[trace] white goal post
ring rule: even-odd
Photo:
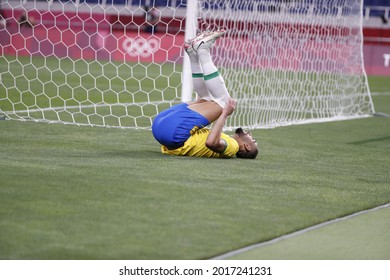
[[[122,0],[46,1],[12,0],[1,2],[1,15],[5,21],[0,26],[0,112],[8,119],[127,128],[150,128],[155,115],[174,104],[196,98],[191,86],[191,74],[182,47],[185,40],[195,35],[196,30],[204,22],[211,28],[224,28],[228,30],[226,35],[218,40],[213,51],[214,59],[224,77],[229,92],[238,102],[237,109],[229,120],[227,129],[239,126],[247,128],[265,128],[295,124],[361,118],[373,115],[374,111],[363,63],[362,0],[309,0],[291,1],[269,0],[146,0],[142,1]]]

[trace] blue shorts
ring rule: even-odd
[[[153,122],[152,129],[153,135],[158,142],[166,147],[171,150],[181,147],[191,135],[191,131],[194,127],[201,128],[206,127],[210,123],[205,117],[198,113],[188,108],[188,104],[184,103],[182,104],[176,105],[164,111],[157,115]]]

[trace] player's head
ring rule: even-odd
[[[240,149],[239,150],[236,155],[239,158],[255,159],[257,157],[258,153],[258,147],[257,142],[252,136],[250,132],[243,130],[241,127],[236,129],[234,138],[238,141]]]

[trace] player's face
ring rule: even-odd
[[[254,145],[257,147],[257,143],[256,139],[254,139],[252,135],[249,131],[243,130],[241,127],[236,129],[235,133],[246,143]]]

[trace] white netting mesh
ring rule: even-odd
[[[136,6],[129,2],[121,5],[79,2],[9,1],[1,4],[8,24],[0,30],[1,45],[0,70],[2,84],[0,88],[0,109],[10,118],[92,125],[120,127],[150,127],[153,116],[180,99],[181,68],[183,37],[183,31],[180,25],[186,9],[179,3],[175,6],[160,6],[153,10],[145,5]],[[145,22],[147,12],[154,15]]]
[[[6,20],[6,26],[0,26],[0,109],[8,118],[17,119],[104,126],[150,128],[153,117],[160,111],[180,101],[185,17],[187,1],[6,1],[1,3],[2,13]],[[268,127],[297,123],[363,117],[372,114],[373,110],[363,67],[361,21],[361,0],[327,1],[283,1],[277,0],[249,1],[241,0],[219,1],[208,1],[198,0],[198,17],[203,22],[208,22],[211,27],[229,29],[228,34],[219,40],[213,51],[216,63],[220,67],[232,96],[238,99],[238,109],[229,121],[229,126],[258,127]]]
[[[243,125],[251,127],[269,127],[292,124],[364,117],[373,114],[373,108],[364,70],[362,52],[362,2],[358,0],[327,1],[323,0],[293,1],[232,1],[200,1],[200,17],[212,26],[224,27],[229,31],[229,35],[221,38],[215,51],[215,55],[224,76],[231,95],[239,100],[239,106],[230,121],[231,126]]]

